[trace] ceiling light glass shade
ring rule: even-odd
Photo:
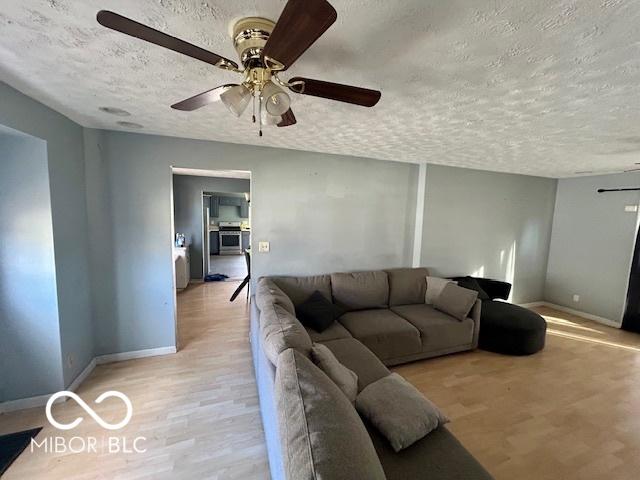
[[[280,116],[289,110],[291,102],[290,101],[290,97],[278,86],[271,81],[269,81],[262,90],[261,95],[264,107],[269,114],[273,116]]]
[[[252,97],[251,91],[245,85],[238,85],[224,91],[220,96],[221,101],[225,104],[228,109],[237,116],[240,117],[249,104]]]
[[[277,125],[282,119],[283,118],[279,115],[275,116],[270,114],[265,110],[267,109],[263,109],[261,114],[262,124],[265,125]]]

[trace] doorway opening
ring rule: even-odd
[[[203,330],[214,326],[231,304],[248,301],[251,241],[251,173],[246,171],[186,169],[173,167],[172,174],[173,219],[172,223],[173,253],[176,294],[176,325],[178,342],[181,349],[187,348],[190,341],[204,334]]]
[[[205,280],[215,277],[225,277],[232,280],[243,280],[247,274],[247,266],[245,258],[245,252],[250,249],[250,242],[251,234],[250,230],[251,222],[250,191],[245,192],[204,192],[203,197],[203,230],[205,238],[205,251],[209,253],[203,257],[204,263]]]

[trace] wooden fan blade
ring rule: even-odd
[[[221,56],[203,49],[187,42],[171,36],[147,26],[110,11],[103,10],[97,13],[97,21],[103,26],[169,49],[223,69],[237,69],[238,65],[234,62]]]
[[[297,123],[297,121],[291,109],[290,109],[282,115],[282,120],[276,125],[279,127],[285,127],[293,125]]]
[[[206,105],[220,100],[220,96],[223,92],[232,87],[237,86],[237,84],[226,84],[202,93],[172,105],[171,108],[183,111],[193,111]]]
[[[290,67],[337,19],[337,11],[325,0],[289,0],[279,18],[263,50],[263,56],[268,57],[284,65],[284,70]]]
[[[381,92],[363,88],[299,77],[295,77],[289,80],[289,83],[302,82],[305,84],[293,85],[289,87],[294,92],[348,103],[368,107],[372,107],[377,104],[381,97]]]

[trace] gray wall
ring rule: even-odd
[[[181,175],[173,175],[174,215],[175,231],[185,234],[190,247],[191,278],[198,279],[203,279],[203,251],[202,240],[203,202],[202,198],[203,192],[218,192],[223,193],[250,192],[250,181],[242,179],[218,178]],[[238,207],[229,207],[237,211]]]
[[[83,129],[67,118],[0,82],[0,124],[46,141],[53,226],[53,238],[55,250],[56,278],[65,385],[69,384],[86,366],[93,357],[92,327],[90,299],[89,255],[88,228],[85,191],[83,140]]]
[[[513,284],[512,299],[516,304],[542,300],[543,297],[557,180],[542,178],[433,165],[427,165],[425,212],[422,249],[422,265],[429,267],[438,275],[448,276],[469,274],[508,281]]]
[[[90,257],[91,303],[93,334],[94,354],[111,353],[111,344],[110,337],[114,334],[113,330],[114,306],[116,305],[114,284],[115,272],[113,259],[114,255],[111,206],[107,179],[108,175],[108,165],[104,157],[105,148],[102,131],[89,129],[84,129],[86,201],[88,217],[93,220],[88,222],[88,239],[91,253]]]
[[[112,219],[114,294],[113,315],[103,336],[100,354],[175,345],[174,312],[174,292],[172,286],[172,255],[170,186],[172,179],[171,166],[190,168],[252,170],[252,242],[271,241],[271,253],[255,254],[252,266],[255,278],[268,274],[306,274],[344,270],[407,266],[411,264],[417,166],[359,158],[135,134],[104,132],[103,159],[107,164],[107,177]],[[90,223],[103,219],[90,217]]]
[[[22,135],[10,135],[0,130],[0,223],[2,230],[0,241],[0,360],[2,365],[0,373],[0,402],[44,394],[63,388],[62,356],[60,342],[52,218],[46,147],[45,141]]]
[[[637,213],[624,212],[625,205],[637,205],[640,199],[639,192],[626,192],[597,194],[597,188],[640,187],[640,173],[586,177],[559,180],[545,293],[545,300],[609,319],[617,323],[621,321],[624,309],[631,262],[635,240]],[[572,299],[574,294],[580,295],[580,301],[576,304]]]

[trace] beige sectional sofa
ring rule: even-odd
[[[252,306],[251,341],[272,478],[295,480],[321,478],[326,480],[348,478],[427,479],[431,480],[486,479],[492,478],[443,425],[409,447],[396,453],[385,438],[372,426],[360,417],[344,395],[322,379],[324,375],[309,359],[313,342],[324,344],[343,365],[357,374],[359,391],[390,374],[387,366],[472,349],[477,346],[481,304],[477,300],[469,316],[461,321],[425,304],[427,268],[344,273],[304,277],[268,277],[259,280]],[[346,312],[326,330],[318,332],[305,328],[296,318],[296,308],[317,290]]]

